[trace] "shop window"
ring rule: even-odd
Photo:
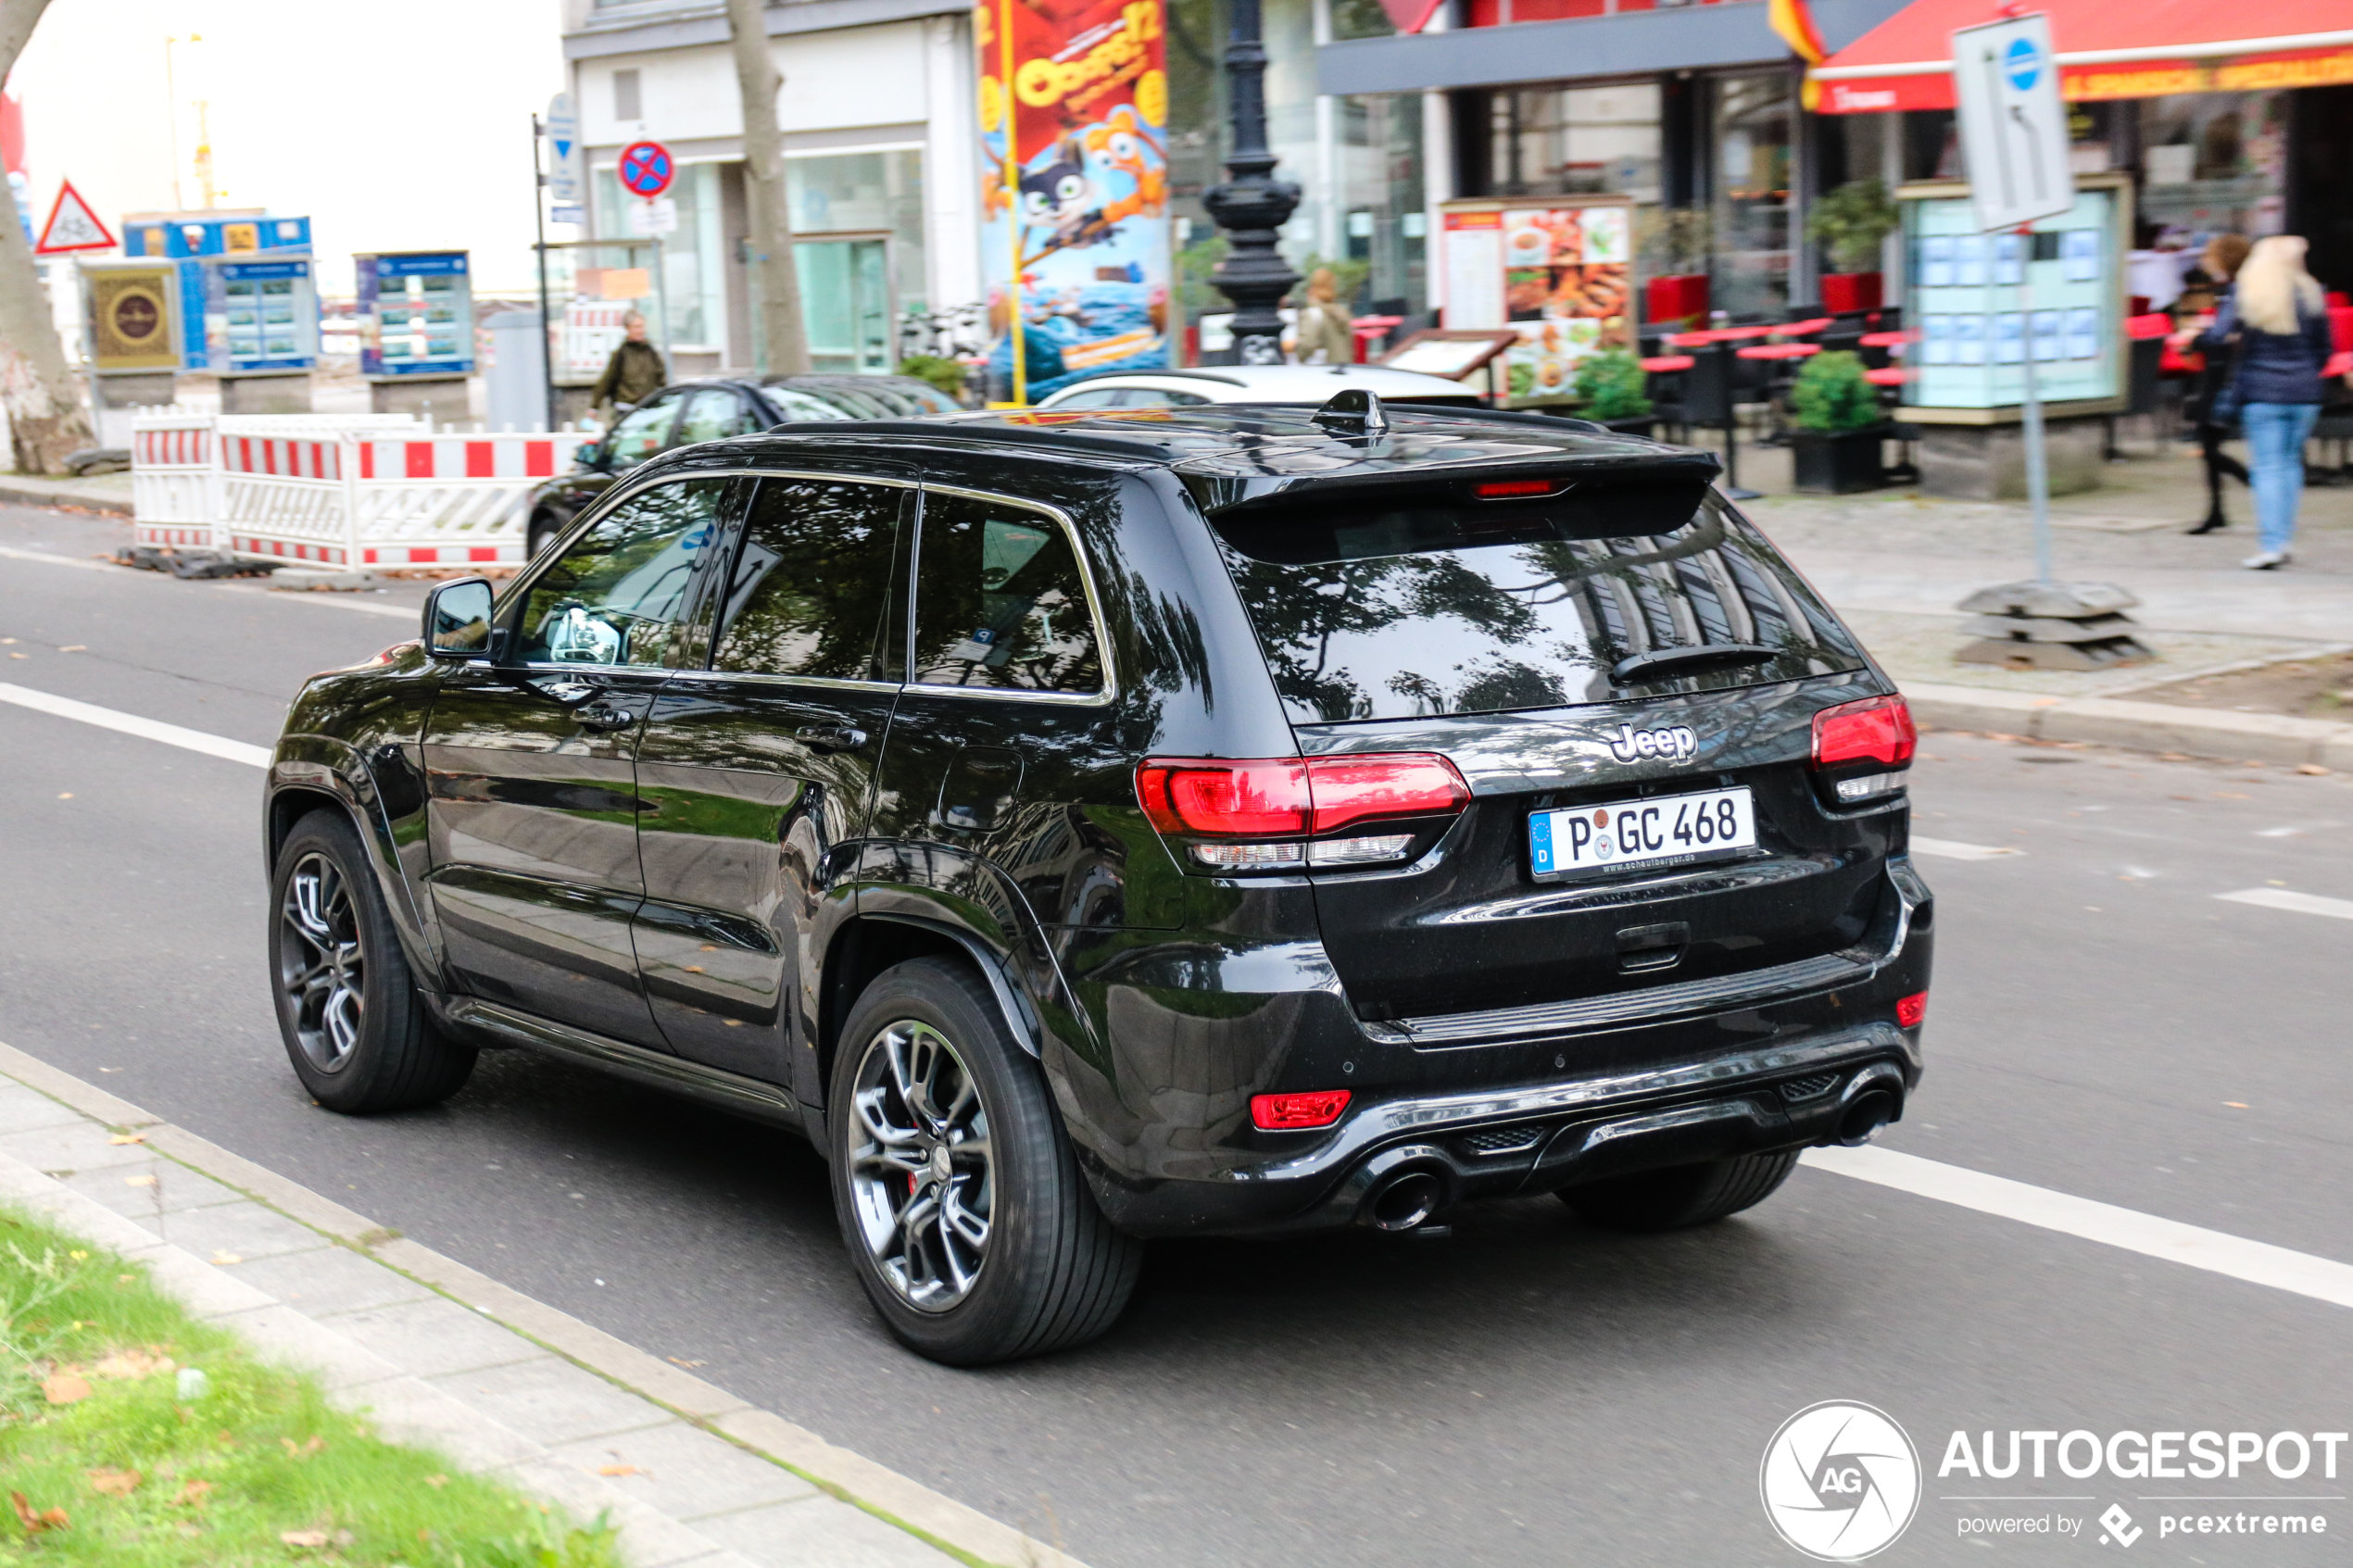
[[[636,68],[616,69],[612,74],[613,112],[615,119],[625,122],[635,121],[643,118],[640,89],[640,72]]]
[[[1790,76],[1780,72],[1717,78],[1712,83],[1709,147],[1714,235],[1713,305],[1736,316],[1773,314],[1788,305],[1794,214],[1793,137],[1794,111]]]
[[[1490,94],[1487,195],[1541,195],[1616,193],[1632,195],[1639,203],[1656,203],[1660,198],[1661,162],[1660,91],[1655,81],[1588,87],[1543,87],[1500,90]]]
[[[2252,92],[2171,95],[2140,102],[2141,188],[2137,212],[2145,224],[2174,231],[2193,249],[2212,233],[2234,232],[2252,236],[2278,232],[2284,228],[2287,149],[2285,93]]]

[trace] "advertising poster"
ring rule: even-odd
[[[266,261],[210,263],[206,325],[209,358],[223,374],[310,370],[316,365],[319,311],[309,258]]]
[[[1504,328],[1516,333],[1519,341],[1504,355],[1507,397],[1513,405],[1557,403],[1573,397],[1577,363],[1597,351],[1632,346],[1631,208],[1623,203],[1580,207],[1508,207],[1450,210],[1445,213],[1446,324],[1450,329]]]
[[[988,309],[988,396],[996,402],[1028,403],[1091,372],[1167,367],[1170,302],[1166,78],[1164,0],[986,0],[975,10],[984,174],[982,245]]]
[[[94,364],[99,371],[178,368],[181,357],[173,340],[170,303],[176,286],[171,267],[90,269],[87,275]]]
[[[361,326],[361,372],[371,378],[466,375],[473,370],[473,316],[467,251],[390,254],[354,257],[357,302]]]
[[[1916,408],[2010,408],[2020,405],[2030,354],[2042,398],[2056,404],[2119,396],[2127,352],[2121,330],[2126,300],[2120,270],[2129,192],[2112,178],[2085,176],[2071,210],[2035,221],[2032,242],[2014,234],[1980,235],[1967,187],[1941,182],[1904,188],[1898,194],[1911,262],[1906,318],[1923,326],[1915,379],[1906,384],[1905,405]],[[2031,284],[2032,313],[2020,310],[2020,284]]]

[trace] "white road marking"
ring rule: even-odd
[[[374,602],[334,592],[276,591],[261,587],[242,587],[222,583],[224,591],[246,594],[267,594],[275,601],[310,603],[398,618],[416,623],[421,611],[413,607]],[[0,558],[58,566],[120,573],[129,571],[111,561],[70,557],[0,546]],[[178,581],[167,575],[140,572],[137,576],[162,581]]]
[[[187,728],[1,682],[0,701],[233,761],[267,768],[271,755],[270,748],[240,742]]]
[[[120,570],[109,562],[97,559],[75,558],[0,546],[0,558],[88,570],[106,571]]]
[[[2025,852],[2016,847],[1983,846],[1914,834],[1909,840],[1910,849],[1919,854],[1965,860],[1982,860],[2021,855]]]
[[[2283,889],[2266,887],[2241,890],[2215,895],[2218,899],[2304,913],[2353,920],[2353,900],[2335,898]]]
[[[1801,1159],[1808,1166],[2063,1234],[2345,1307],[2353,1307],[2353,1265],[1876,1147],[1810,1149]]]

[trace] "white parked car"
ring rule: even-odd
[[[1484,406],[1477,390],[1468,384],[1422,373],[1365,365],[1334,366],[1223,366],[1194,369],[1106,373],[1058,390],[1036,404],[1041,409],[1085,409],[1244,403],[1265,403],[1321,406],[1340,390],[1358,387],[1376,393],[1385,403],[1471,408]]]

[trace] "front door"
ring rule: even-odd
[[[753,495],[705,671],[679,674],[658,697],[639,750],[639,792],[647,803],[640,840],[648,897],[636,921],[635,947],[654,1019],[677,1054],[750,1077],[787,1085],[813,1102],[817,958],[833,925],[851,912],[849,873],[870,810],[874,770],[899,689],[904,610],[893,589],[903,578],[912,488],[884,483],[781,476],[761,480]]]
[[[450,971],[459,987],[480,997],[638,1045],[660,1044],[641,991],[628,928],[644,891],[637,847],[636,746],[655,694],[696,642],[691,617],[706,562],[716,558],[730,501],[740,496],[743,482],[722,478],[661,483],[620,503],[539,571],[508,609],[509,662],[469,662],[443,677],[424,741],[433,896]]]
[[[886,373],[893,368],[889,327],[893,319],[887,265],[887,241],[880,238],[803,240],[794,245],[812,370],[833,373]]]

